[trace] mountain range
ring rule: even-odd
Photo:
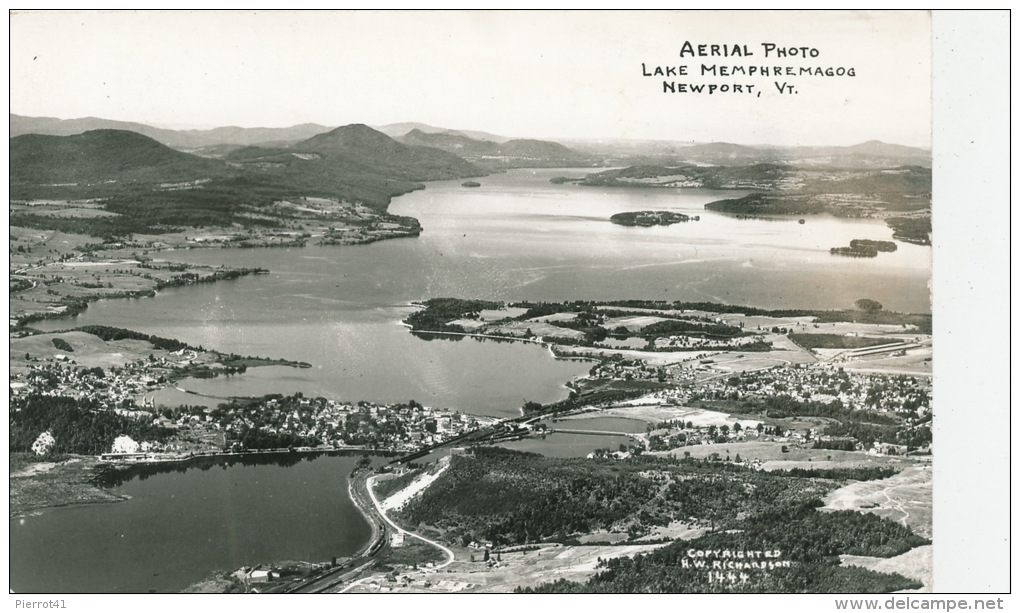
[[[558,141],[512,138],[479,131],[445,129],[421,123],[407,122],[377,126],[375,130],[408,145],[433,147],[452,153],[490,169],[536,166],[614,166],[644,164],[676,164],[684,162],[725,165],[768,163],[869,167],[910,165],[931,166],[931,150],[885,143],[873,140],[850,146],[815,147],[811,146],[784,147],[760,145],[752,146],[721,142],[699,143],[673,141],[572,139]],[[240,147],[251,146],[289,148],[333,129],[319,124],[309,123],[282,128],[258,128],[224,127],[205,130],[173,130],[136,123],[93,118],[61,119],[10,114],[10,137],[31,133],[65,136],[97,129],[127,130],[145,135],[169,147],[210,157],[224,157]]]
[[[557,142],[533,139],[511,139],[500,142],[476,139],[458,131],[428,132],[415,128],[397,139],[406,144],[438,148],[462,157],[474,163],[491,167],[564,167],[596,164],[599,159],[573,150]]]
[[[439,149],[405,145],[367,126],[354,124],[316,135],[285,148],[247,146],[231,151],[222,159],[206,158],[173,149],[145,135],[125,130],[101,129],[68,136],[25,134],[10,139],[10,191],[12,199],[27,201],[101,199],[103,208],[117,216],[89,219],[90,232],[107,235],[129,232],[155,232],[184,226],[273,225],[279,223],[269,211],[275,203],[305,197],[317,197],[367,205],[383,213],[392,197],[422,187],[421,181],[479,176],[486,172],[459,157]],[[50,228],[59,221],[24,211],[11,217],[11,224]]]
[[[396,138],[361,123],[330,129],[315,124],[265,129],[229,128],[201,131],[177,131],[96,119],[60,120],[11,116],[12,132],[35,129],[68,132],[95,125],[129,126],[135,131],[108,127],[64,135],[25,133],[10,138],[10,197],[26,201],[52,199],[76,200],[100,199],[105,210],[119,215],[92,220],[99,229],[123,231],[157,230],[166,227],[268,223],[265,211],[274,203],[302,197],[319,197],[366,205],[384,213],[392,197],[419,188],[426,181],[475,177],[509,168],[626,166],[621,172],[593,175],[583,184],[626,183],[631,175],[670,176],[683,166],[694,177],[709,172],[712,185],[760,185],[766,178],[762,168],[782,169],[783,177],[813,166],[855,170],[845,184],[815,186],[840,192],[887,185],[896,193],[924,192],[925,177],[930,183],[930,152],[873,141],[850,147],[753,147],[724,143],[686,145],[681,143],[597,143],[590,149],[537,139],[478,139],[466,133],[417,125]],[[25,225],[50,223],[23,211],[18,218]],[[216,143],[189,151],[180,144]],[[928,172],[894,170],[917,166]]]
[[[67,136],[25,134],[9,139],[11,187],[105,184],[110,182],[149,183],[177,182],[223,175],[229,170],[224,162],[192,155],[168,147],[147,136],[132,131],[111,129],[100,129]]]
[[[282,128],[245,128],[233,126],[202,130],[176,130],[154,127],[146,124],[89,117],[66,120],[46,117],[29,117],[10,114],[10,137],[26,134],[42,134],[60,136],[79,134],[87,131],[103,129],[126,130],[147,136],[165,145],[178,149],[190,150],[219,145],[283,145],[298,142],[330,130],[327,126],[308,123]]]

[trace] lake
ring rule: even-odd
[[[548,182],[555,175],[581,176],[585,169],[516,170],[480,179],[481,188],[463,188],[458,181],[432,182],[427,188],[394,199],[390,211],[422,220],[422,236],[357,246],[243,250],[197,249],[159,253],[163,259],[215,265],[267,267],[272,273],[212,284],[166,289],[153,298],[99,301],[75,318],[40,322],[44,329],[91,324],[119,326],[238,354],[285,358],[312,363],[313,369],[251,369],[242,376],[187,383],[186,388],[213,396],[299,391],[342,399],[381,402],[418,402],[492,416],[514,416],[524,400],[548,403],[566,397],[565,381],[586,372],[591,364],[555,360],[543,346],[452,338],[425,340],[411,335],[399,322],[412,311],[411,302],[432,297],[457,297],[501,300],[654,299],[725,302],[771,308],[848,308],[860,297],[874,298],[893,311],[929,312],[930,247],[898,243],[898,250],[872,259],[840,258],[827,251],[854,238],[889,240],[893,232],[880,220],[846,220],[824,215],[807,216],[806,221],[743,220],[703,209],[706,202],[736,196],[743,192],[682,189],[596,188]],[[648,208],[700,215],[700,221],[645,228],[618,226],[607,220],[614,213]]]
[[[416,402],[490,416],[516,416],[525,400],[546,403],[567,397],[566,381],[588,372],[591,362],[556,360],[544,346],[453,337],[427,340],[412,335],[399,322],[413,310],[412,302],[436,296],[501,300],[646,299],[723,302],[769,308],[842,309],[867,296],[893,310],[930,313],[930,248],[903,243],[874,259],[839,258],[828,251],[855,238],[891,240],[892,231],[880,220],[843,220],[823,215],[777,221],[740,219],[703,209],[705,202],[742,195],[732,191],[586,187],[548,182],[555,175],[579,176],[591,170],[516,170],[480,179],[481,187],[468,189],[456,181],[438,182],[394,200],[390,211],[420,219],[423,235],[359,246],[244,250],[198,249],[159,253],[159,259],[215,265],[265,267],[271,273],[200,286],[166,289],[153,298],[99,301],[75,318],[40,322],[37,327],[50,330],[93,324],[118,326],[234,353],[305,361],[313,368],[257,367],[237,377],[182,381],[183,388],[216,397],[296,392],[350,401]],[[280,559],[322,560],[354,551],[367,537],[367,529],[347,498],[345,480],[352,458],[322,458],[292,466],[237,466],[166,474],[128,482],[116,489],[135,497],[124,503],[52,510],[11,524],[12,588],[19,591],[138,591],[179,589],[215,570]],[[627,436],[559,433],[504,445],[559,457],[576,456],[630,442]],[[607,220],[612,214],[636,210],[666,210],[700,216],[700,221],[648,228],[616,226]],[[216,400],[166,390],[159,400],[192,404]],[[643,432],[641,424],[588,423],[590,429]]]
[[[127,481],[111,490],[132,497],[124,502],[51,509],[38,515],[10,521],[10,588],[16,592],[107,592],[118,593],[175,592],[207,577],[213,570],[232,571],[244,565],[285,560],[329,561],[333,556],[350,556],[369,540],[371,529],[348,496],[347,477],[360,459],[355,456],[320,456],[313,459],[250,457],[232,464],[207,462],[204,466],[179,472],[173,470]]]

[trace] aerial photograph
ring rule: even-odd
[[[10,13],[9,187],[9,590],[16,594],[607,593],[933,593],[934,448],[932,261],[932,15],[926,11],[883,12],[61,11]]]

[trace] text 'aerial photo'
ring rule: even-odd
[[[19,594],[280,593],[873,593],[933,591],[933,511],[931,17],[926,11],[886,12],[60,12],[11,14],[11,101],[9,155],[9,394],[10,590]]]

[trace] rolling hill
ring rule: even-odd
[[[175,130],[156,127],[140,123],[111,120],[92,117],[71,119],[67,120],[47,117],[31,117],[9,114],[9,121],[11,138],[26,134],[38,134],[58,136],[68,136],[101,129],[126,130],[147,136],[165,145],[178,149],[191,150],[220,145],[272,145],[281,146],[292,144],[330,130],[327,126],[309,123],[282,128],[246,128],[234,126],[221,127],[205,130]]]
[[[428,133],[420,129],[416,128],[397,138],[401,142],[408,145],[434,147],[466,158],[470,157],[476,159],[480,157],[498,155],[500,148],[499,143],[471,138],[463,134],[454,131]]]
[[[422,181],[480,176],[485,173],[459,156],[437,148],[403,144],[378,131],[363,124],[354,124],[341,127],[298,143],[291,147],[291,151],[316,153],[322,156],[330,166],[348,166],[356,168],[374,169],[378,173],[387,177],[415,181]]]
[[[428,132],[415,128],[398,139],[405,144],[438,148],[462,157],[474,163],[488,168],[561,167],[589,165],[597,158],[575,151],[559,143],[535,139],[513,139],[498,143],[493,141],[476,139],[456,131]]]
[[[499,143],[505,142],[511,138],[486,132],[469,130],[453,130],[445,128],[441,128],[417,122],[403,122],[377,126],[373,128],[393,138],[398,138],[406,134],[411,131],[416,130],[427,134],[446,133],[464,136],[475,140],[488,141]]]
[[[10,196],[22,202],[10,217],[11,225],[92,233],[105,236],[135,232],[165,232],[180,228],[237,225],[245,227],[279,227],[294,213],[281,210],[277,203],[304,197],[324,198],[340,202],[365,204],[383,215],[392,197],[422,187],[421,181],[477,176],[485,173],[460,157],[438,149],[405,145],[361,124],[346,126],[306,139],[289,148],[242,147],[226,154],[223,160],[205,158],[178,151],[136,132],[104,129],[67,136],[26,134],[10,139]],[[104,211],[85,220],[48,215],[31,202],[45,200],[90,200]]]
[[[174,150],[146,136],[126,130],[101,129],[70,136],[56,136],[29,134],[10,138],[10,178],[12,190],[16,187],[41,186],[60,184],[75,184],[83,188],[99,184],[122,183],[167,183],[210,178],[227,174],[229,170],[224,163],[191,155]]]

